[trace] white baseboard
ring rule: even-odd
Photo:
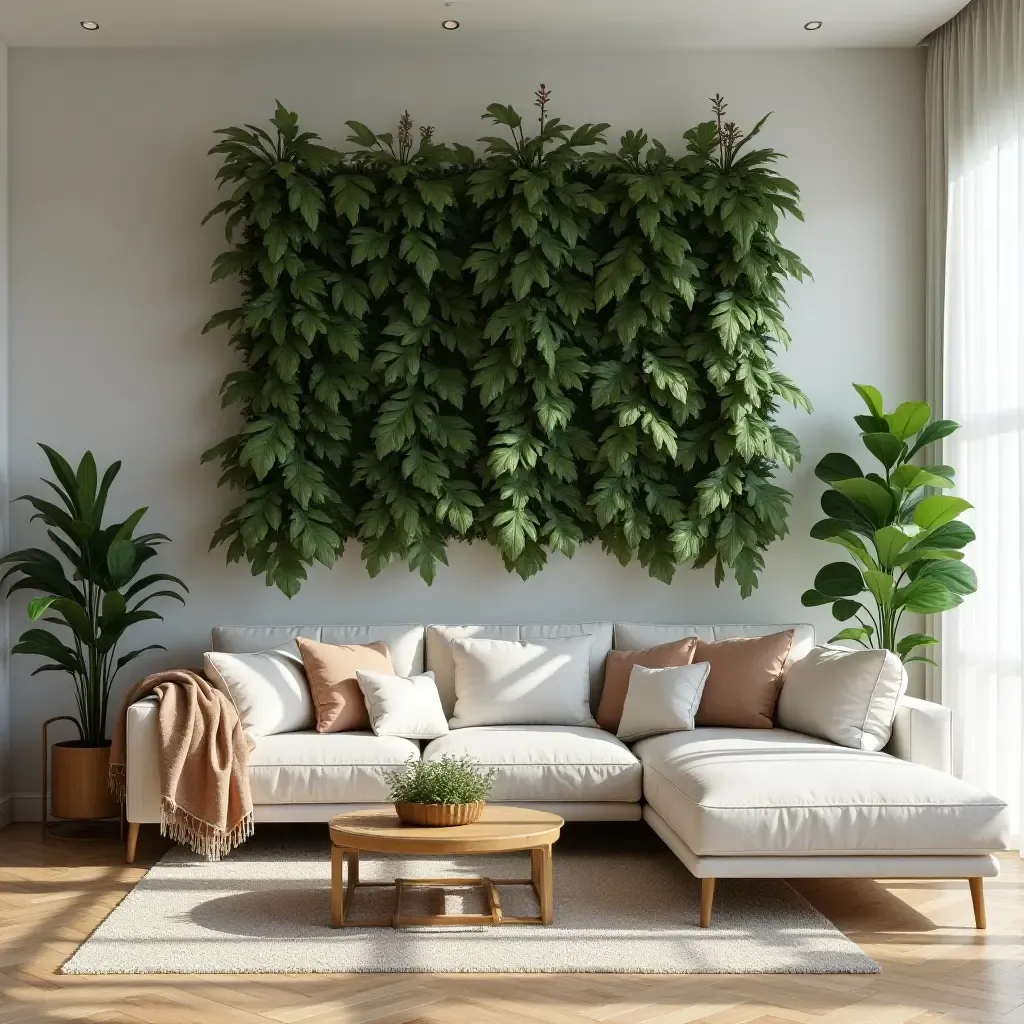
[[[14,821],[14,797],[11,795],[4,797],[0,797],[0,830]]]
[[[9,799],[12,805],[12,814],[11,821],[16,822],[39,822],[41,818],[41,793],[14,793]]]

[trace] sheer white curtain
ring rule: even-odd
[[[979,536],[966,555],[979,574],[979,592],[943,618],[938,697],[953,709],[956,726],[955,762],[961,776],[1011,802],[1019,842],[1024,815],[1024,415],[1024,0],[976,0],[929,40],[927,92],[929,241],[929,385],[944,417],[958,421],[963,428],[945,442],[941,460],[957,468],[958,492],[976,506],[968,517]]]

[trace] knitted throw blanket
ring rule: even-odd
[[[110,755],[109,787],[120,800],[126,789],[126,726],[128,706],[148,696],[157,697],[161,799],[161,833],[211,859],[220,859],[253,833],[253,812],[247,768],[248,744],[232,701],[198,674],[187,670],[171,670],[152,674],[135,686],[127,695],[115,724]]]

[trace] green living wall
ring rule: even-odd
[[[226,128],[211,151],[224,159],[217,178],[233,193],[209,215],[226,215],[230,249],[216,260],[213,278],[238,277],[242,304],[213,316],[206,330],[226,326],[244,364],[222,384],[223,401],[240,410],[240,430],[205,454],[223,465],[222,483],[243,493],[212,539],[291,597],[315,561],[331,566],[348,540],[357,539],[370,576],[399,558],[431,582],[451,540],[484,540],[498,549],[507,568],[527,578],[543,567],[551,551],[568,556],[595,539],[624,565],[637,558],[653,577],[669,582],[679,564],[713,565],[717,584],[732,570],[745,597],[756,585],[766,545],[785,534],[790,495],[772,477],[800,457],[797,439],[774,422],[780,400],[809,408],[799,388],[772,365],[777,345],[789,343],[782,316],[785,282],[807,271],[776,238],[781,215],[800,216],[796,185],[775,173],[776,152],[748,145],[765,121],[745,134],[726,119],[722,98],[713,99],[714,118],[687,131],[681,156],[639,131],[628,131],[614,150],[605,147],[605,123],[570,127],[548,113],[550,93],[540,86],[532,130],[511,106],[491,105],[483,116],[500,134],[481,139],[482,152],[440,142],[404,114],[394,135],[349,120],[349,152],[327,148],[280,104],[270,126]]]

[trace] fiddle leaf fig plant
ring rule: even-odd
[[[976,573],[964,562],[963,548],[976,538],[973,529],[957,517],[973,506],[963,498],[939,492],[954,488],[954,469],[948,465],[915,463],[929,445],[954,433],[960,426],[952,420],[934,420],[926,402],[904,402],[889,414],[884,411],[882,394],[873,386],[854,384],[869,413],[855,417],[865,447],[882,471],[864,471],[855,459],[843,453],[829,453],[817,464],[815,475],[830,486],[820,500],[826,518],[813,525],[810,536],[843,547],[853,560],[827,563],[816,575],[813,588],[803,593],[802,602],[807,607],[831,604],[833,615],[840,622],[856,621],[835,635],[829,642],[847,641],[894,651],[904,663],[933,661],[919,651],[937,644],[938,639],[918,632],[899,636],[904,613],[938,614],[956,606],[977,589]]]
[[[7,595],[24,590],[38,595],[28,602],[28,617],[33,623],[42,620],[66,630],[66,640],[47,628],[27,628],[11,651],[45,659],[31,674],[56,671],[68,675],[74,683],[81,739],[86,746],[104,746],[109,695],[117,673],[143,653],[164,647],[155,643],[118,655],[118,645],[131,626],[147,620],[162,620],[163,616],[146,606],[157,599],[185,600],[179,591],[188,589],[179,578],[165,573],[143,573],[144,565],[157,555],[157,547],[170,539],[161,533],[135,533],[147,509],[141,507],[122,521],[103,525],[108,492],[122,464],[116,461],[99,476],[93,454],[87,451],[75,470],[56,450],[41,444],[57,480],[42,480],[59,497],[60,505],[32,494],[20,497],[36,510],[31,520],[40,520],[47,527],[47,536],[62,557],[42,548],[21,549],[0,558],[0,565],[10,564],[0,584],[15,576]]]

